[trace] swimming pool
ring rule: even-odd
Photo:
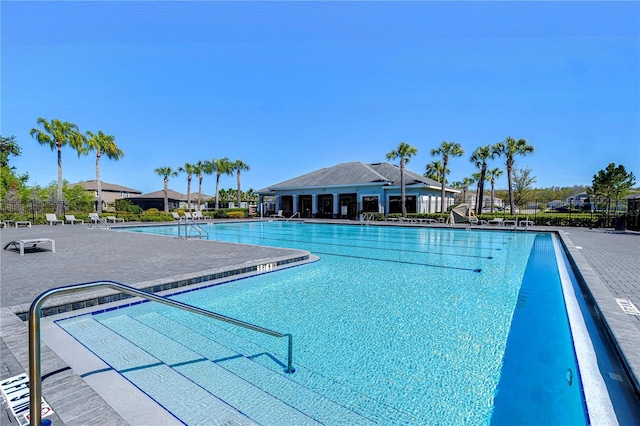
[[[186,424],[210,424],[210,407],[215,406],[223,418],[225,410],[236,411],[260,424],[307,424],[316,421],[327,424],[541,424],[587,424],[583,397],[551,234],[476,231],[455,229],[383,227],[267,222],[247,224],[218,224],[207,227],[211,239],[243,243],[307,249],[322,258],[318,262],[175,296],[184,302],[295,336],[295,374],[284,374],[285,345],[277,340],[146,303],[106,313],[61,320],[56,323]],[[172,235],[178,228],[162,226],[128,230]]]

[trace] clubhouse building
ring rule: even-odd
[[[346,218],[355,219],[360,212],[369,212],[389,214],[401,213],[401,197],[400,170],[399,166],[386,162],[369,164],[358,162],[348,162],[315,171],[256,191],[260,198],[260,204],[265,207],[264,215],[281,211],[287,218],[297,213],[303,218]],[[407,213],[433,213],[440,212],[441,204],[441,183],[406,169],[404,175]],[[454,205],[454,196],[461,191],[445,187],[445,207]]]

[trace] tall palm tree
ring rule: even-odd
[[[216,173],[216,203],[215,205],[216,211],[219,207],[219,181],[222,174],[228,175],[232,175],[234,170],[234,163],[230,161],[228,157],[224,157],[216,160],[215,157],[211,162],[213,171]]]
[[[463,195],[463,203],[466,203],[466,192],[471,185],[475,182],[475,180],[469,177],[465,177],[462,181]]]
[[[95,134],[88,130],[85,135],[85,148],[89,151],[96,151],[96,178],[98,195],[97,204],[97,212],[102,214],[102,189],[100,171],[100,160],[103,154],[108,158],[116,161],[123,157],[124,153],[117,145],[114,136],[105,134],[101,131]]]
[[[212,168],[211,163],[207,160],[199,160],[195,165],[195,170],[194,174],[198,175],[199,184],[198,195],[198,210],[202,209],[201,208],[202,184],[204,174],[212,174]]]
[[[236,160],[233,164],[233,169],[236,171],[237,175],[237,201],[238,207],[240,207],[241,201],[241,171],[247,171],[249,170],[249,166],[241,160]]]
[[[62,191],[63,186],[62,159],[62,147],[68,145],[75,149],[80,156],[83,150],[84,139],[76,124],[55,119],[48,121],[44,118],[37,118],[37,125],[42,128],[33,128],[29,131],[31,136],[42,145],[49,145],[52,151],[57,148],[58,177],[57,200],[56,215],[62,215],[63,192]]]
[[[431,154],[433,156],[442,156],[443,169],[442,178],[441,201],[441,212],[446,212],[445,187],[446,183],[447,169],[450,157],[459,157],[463,155],[464,151],[462,147],[459,143],[451,141],[452,142],[443,141],[439,148],[432,149]]]
[[[503,170],[499,168],[492,168],[494,169],[490,169],[486,172],[491,184],[491,205],[490,210],[492,214],[494,211],[494,192],[495,180],[500,177],[503,173]]]
[[[163,176],[164,180],[164,212],[169,214],[168,191],[168,187],[169,177],[174,177],[179,174],[170,167],[159,167],[154,170],[155,173],[161,176]]]
[[[533,153],[535,149],[534,146],[530,145],[526,139],[520,139],[516,140],[509,135],[503,142],[496,143],[496,151],[499,156],[504,156],[506,159],[507,174],[510,203],[510,211],[512,214],[515,210],[512,180],[512,174],[514,162],[514,156],[519,155],[524,156],[530,153]]]
[[[404,179],[405,165],[409,162],[411,157],[417,154],[417,148],[414,147],[405,142],[401,142],[396,149],[391,151],[386,154],[386,159],[391,160],[400,159],[400,170],[401,192],[401,202],[402,216],[406,218],[406,206],[405,183]]]
[[[484,183],[486,179],[487,161],[494,158],[497,154],[495,146],[489,145],[478,147],[472,154],[470,160],[475,166],[481,170],[479,179],[477,212],[481,213],[483,207],[484,187]]]
[[[198,169],[197,166],[186,162],[184,166],[179,167],[178,171],[182,173],[183,172],[187,174],[187,183],[188,181],[187,190],[187,199],[189,213],[191,210],[191,195],[190,191],[192,178],[194,174],[198,173]]]
[[[423,176],[434,180],[440,182],[442,177],[443,171],[442,161],[437,160],[430,163],[425,166],[425,172]],[[447,173],[451,172],[447,169]]]
[[[484,180],[488,180],[488,176],[485,176],[483,181],[482,172],[477,172],[472,174],[472,182],[476,182],[477,183],[476,188],[476,203],[474,207],[475,211],[481,213],[481,202],[479,196],[479,195],[484,184]]]

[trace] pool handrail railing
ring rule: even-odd
[[[32,303],[29,312],[29,375],[30,397],[30,424],[34,426],[41,426],[42,421],[41,412],[41,401],[42,393],[41,370],[40,324],[41,314],[41,308],[49,298],[57,295],[81,292],[85,290],[103,286],[118,290],[123,293],[167,305],[245,328],[275,337],[288,337],[288,356],[286,372],[291,373],[295,372],[292,363],[292,354],[293,350],[292,335],[278,332],[203,309],[159,295],[151,293],[112,281],[97,281],[54,288],[46,291],[39,295]]]

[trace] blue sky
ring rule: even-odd
[[[516,167],[530,167],[537,178],[536,187],[590,185],[593,175],[612,161],[640,176],[640,2],[71,2],[4,2],[0,3],[1,21],[1,135],[15,135],[24,153],[12,162],[19,172],[29,172],[30,184],[47,185],[57,177],[56,154],[28,136],[38,117],[74,122],[84,131],[101,131],[114,135],[125,156],[120,162],[101,160],[102,179],[148,192],[162,189],[162,179],[153,169],[165,165],[176,169],[188,162],[223,157],[246,162],[251,169],[243,173],[242,188],[258,189],[322,168],[349,161],[379,162],[403,140],[419,149],[407,167],[419,173],[434,159],[429,152],[444,140],[460,142],[466,154],[451,161],[449,182],[459,180],[476,171],[468,159],[474,148],[503,140],[507,136],[526,139],[537,148],[533,155],[516,158]],[[64,178],[71,182],[95,178],[95,156],[79,158],[69,149],[63,150]],[[170,179],[170,188],[186,193],[186,175]],[[214,194],[215,177],[205,177],[203,192]],[[235,177],[221,177],[222,188],[236,187]],[[501,177],[496,187],[506,188],[506,177]],[[504,158],[488,165],[504,167]]]

